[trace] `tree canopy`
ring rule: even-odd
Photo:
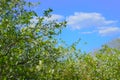
[[[44,66],[41,70],[47,69],[49,70],[48,66],[49,67],[54,68],[55,63],[54,65],[53,63],[58,61],[58,58],[63,54],[61,51],[62,47],[57,45],[57,39],[54,37],[59,34],[60,34],[61,30],[66,24],[66,22],[65,21],[61,22],[53,21],[45,21],[45,17],[50,18],[50,14],[49,13],[53,10],[49,9],[45,11],[44,10],[44,15],[41,17],[40,17],[32,10],[28,8],[33,5],[32,4],[32,3],[24,1],[25,0],[1,0],[0,3],[0,79],[35,79],[39,78],[36,76],[40,75],[42,76],[43,75],[42,73],[38,74],[37,66],[42,62]],[[36,19],[36,22],[35,22],[31,20]]]
[[[52,9],[49,9],[43,12],[43,16],[38,16],[38,14],[30,8],[30,7],[34,5],[33,3],[29,2],[26,1],[28,0],[0,0],[0,80],[53,80],[104,80],[109,80],[114,79],[119,80],[120,78],[120,51],[116,49],[110,48],[106,46],[105,46],[100,50],[96,52],[93,54],[87,53],[87,54],[79,52],[81,51],[77,49],[76,48],[76,44],[77,46],[78,42],[73,43],[71,46],[66,45],[62,45],[65,42],[61,41],[61,46],[60,44],[59,46],[60,41],[58,40],[57,36],[61,33],[62,29],[66,27],[66,21],[48,20],[47,19],[51,18],[51,15]]]

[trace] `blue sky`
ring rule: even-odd
[[[71,44],[73,42],[74,42],[80,38],[81,38],[81,42],[79,43],[77,47],[82,49],[82,51],[86,51],[88,52],[101,47],[101,45],[102,45],[110,41],[115,38],[120,38],[120,8],[119,10],[120,4],[120,0],[29,0],[32,1],[39,1],[41,2],[40,6],[39,6],[33,9],[40,15],[41,15],[42,11],[47,9],[50,8],[54,10],[52,14],[53,14],[52,19],[67,20],[68,24],[67,23],[67,28],[63,30],[62,34],[59,36],[64,40],[69,44]],[[87,42],[87,44],[83,44],[86,42]]]

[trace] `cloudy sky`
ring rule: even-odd
[[[62,38],[69,44],[76,41],[77,39],[81,38],[81,41],[79,45],[77,46],[80,48],[84,51],[88,51],[87,52],[95,49],[100,48],[100,46],[110,41],[115,38],[119,38],[120,36],[120,8],[119,10],[120,4],[120,0],[31,0],[34,1],[40,1],[41,3],[41,5],[35,8],[34,8],[39,15],[41,15],[42,11],[47,9],[50,8],[54,10],[52,14],[53,14],[52,19],[66,20],[68,22],[67,24],[67,28],[63,30],[63,33],[59,36]],[[84,42],[87,42],[87,44],[84,44]]]

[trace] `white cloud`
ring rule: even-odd
[[[30,21],[34,23],[38,22],[38,17],[34,17],[34,18],[30,20]]]
[[[116,34],[120,34],[120,28],[118,27],[103,27],[99,29],[98,33],[103,36]]]
[[[83,34],[91,34],[97,32],[97,30],[92,30],[94,31],[90,31],[80,32]]]
[[[77,13],[73,13],[75,14],[68,17],[67,18],[68,23],[69,27],[71,27],[73,29],[79,29],[91,27],[98,27],[110,25],[116,23],[116,21],[110,20],[106,20],[101,14],[97,13],[85,13],[81,12],[83,13],[79,12],[81,13],[75,12]]]
[[[47,18],[49,17],[44,17],[44,21],[48,21],[59,20],[57,21],[62,20],[64,19],[64,16],[56,14],[52,14],[51,17]],[[31,22],[35,23],[38,22],[38,17],[33,17],[35,18],[31,19]]]
[[[66,17],[67,23],[69,28],[75,30],[82,30],[80,31],[84,30],[84,31],[79,33],[84,34],[88,34],[97,33],[101,35],[102,36],[107,36],[113,34],[120,34],[120,27],[118,27],[116,26],[117,22],[118,21],[112,20],[108,20],[99,13],[94,12],[90,13],[79,12],[75,12],[74,15],[69,15],[71,16]],[[45,21],[51,21],[56,20],[60,21],[64,19],[65,19],[65,17],[61,15],[55,14],[51,14],[53,15],[49,18],[47,18],[46,16]],[[39,20],[36,18],[35,18],[30,21],[36,22]],[[117,27],[112,27],[115,26]]]
[[[102,36],[107,36],[111,35],[120,34],[120,28],[118,27],[99,27],[98,29],[89,31],[81,32],[83,34],[90,34],[97,33],[101,35]]]
[[[120,32],[120,28],[118,27],[113,27],[111,26],[116,26],[117,21],[112,20],[108,20],[99,13],[94,13],[96,12],[90,13],[76,12],[75,11],[74,15],[68,16],[66,20],[67,20],[68,24],[69,27],[74,30],[79,30],[79,29],[81,30],[85,29],[83,30],[88,29],[86,30],[90,29],[91,30],[84,32],[80,32],[83,34],[91,34],[96,32],[97,33],[101,35],[101,36],[105,36],[113,34],[119,34]]]
[[[60,20],[64,19],[64,16],[56,14],[52,14],[50,18],[45,18],[45,20],[50,21],[56,20]]]

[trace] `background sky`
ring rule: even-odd
[[[82,51],[86,51],[88,52],[93,50],[96,49],[100,48],[101,46],[102,45],[116,38],[120,38],[120,4],[120,0],[29,0],[35,2],[40,1],[40,6],[34,8],[34,9],[40,16],[43,12],[43,10],[45,10],[49,8],[53,9],[52,15],[53,13],[52,19],[67,20],[67,28],[65,28],[60,36],[64,40],[69,44],[71,44],[80,38],[81,38],[81,40],[77,47],[82,49]],[[87,44],[83,44],[86,42],[87,42]]]

